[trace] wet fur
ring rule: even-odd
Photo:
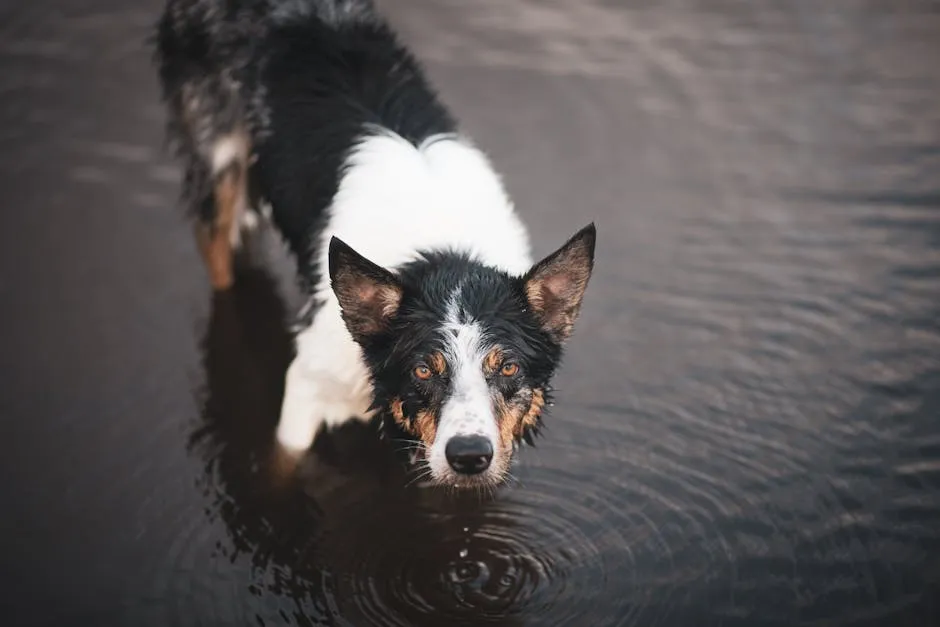
[[[455,120],[439,101],[412,55],[404,48],[386,22],[376,15],[370,0],[169,0],[155,32],[154,45],[163,98],[168,110],[167,139],[185,170],[181,201],[188,213],[212,231],[220,215],[214,193],[219,172],[230,163],[213,163],[219,141],[243,133],[248,146],[245,156],[234,159],[244,171],[248,210],[258,210],[263,202],[273,206],[272,219],[298,262],[301,285],[311,290],[320,276],[315,257],[318,231],[323,227],[323,212],[329,207],[339,187],[349,150],[362,138],[363,128],[370,125],[387,129],[414,143],[436,134],[457,132]]]
[[[488,406],[496,422],[490,431],[498,449],[484,482],[495,483],[505,476],[514,445],[537,434],[544,406],[550,405],[550,382],[577,315],[593,264],[594,228],[586,228],[550,257],[533,266],[526,232],[489,161],[462,132],[425,77],[419,65],[368,0],[169,0],[155,32],[156,60],[168,118],[168,139],[185,172],[181,201],[196,225],[196,237],[214,288],[225,291],[234,279],[230,259],[262,203],[271,206],[271,219],[296,259],[298,280],[308,302],[298,316],[297,355],[288,370],[278,438],[284,444],[306,449],[318,429],[353,417],[378,419],[386,435],[416,448],[439,482],[456,478],[440,462],[439,432],[464,428],[441,415],[456,411],[454,378],[468,356],[453,348],[459,334],[474,340],[476,367],[485,374]],[[414,378],[415,364],[426,364],[434,374],[428,381]],[[521,366],[515,376],[501,376],[500,367],[509,359]],[[335,235],[362,243],[361,255]]]
[[[394,313],[383,317],[383,324],[366,330],[357,338],[370,371],[373,390],[373,406],[383,421],[384,432],[401,441],[415,441],[416,459],[428,465],[427,454],[435,443],[444,406],[454,393],[454,364],[447,362],[454,324],[469,321],[485,330],[483,351],[478,366],[486,379],[499,437],[491,474],[484,483],[497,482],[506,477],[513,450],[520,442],[532,443],[540,428],[544,408],[551,404],[551,380],[561,358],[563,347],[577,313],[570,307],[549,307],[548,302],[563,296],[543,286],[546,277],[567,277],[566,289],[579,291],[574,300],[579,303],[593,262],[594,228],[588,226],[562,247],[563,254],[552,254],[523,276],[515,276],[474,261],[470,256],[451,253],[425,253],[420,260],[401,266],[395,274],[384,274],[360,257],[344,262],[345,271],[372,278],[385,289],[396,293]],[[426,364],[434,375],[424,380],[411,373],[416,364]],[[501,375],[501,367],[507,363],[518,364],[518,371],[511,376]],[[474,485],[478,482],[449,477],[460,485]],[[535,309],[532,293],[537,293],[542,310]],[[340,301],[346,299],[340,280]],[[550,315],[540,315],[547,306]]]

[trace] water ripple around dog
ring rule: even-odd
[[[344,577],[361,615],[374,624],[409,625],[431,616],[451,623],[514,624],[513,618],[524,615],[528,621],[538,616],[557,625],[576,618],[586,605],[603,593],[607,577],[605,562],[612,556],[602,554],[599,534],[590,531],[599,528],[600,512],[557,486],[532,485],[503,491],[496,500],[481,502],[478,496],[424,495],[439,502],[417,516],[410,516],[409,530],[392,530],[382,550],[367,542],[337,549],[332,541],[354,540],[349,536],[325,538],[323,543],[341,551],[352,551],[345,557],[356,569]]]

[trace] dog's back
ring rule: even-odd
[[[297,258],[304,284],[316,283],[315,240],[322,214],[336,195],[349,153],[368,127],[384,128],[416,145],[434,135],[456,132],[456,124],[428,84],[414,58],[399,42],[387,24],[374,11],[370,0],[169,0],[157,30],[157,55],[163,94],[169,109],[168,137],[185,166],[183,202],[198,221],[197,235],[215,287],[224,288],[231,284],[230,250],[239,243],[240,224],[250,220],[249,184],[273,207],[272,218]]]
[[[297,354],[287,373],[277,440],[290,449],[308,448],[319,426],[340,423],[354,416],[369,417],[374,401],[371,376],[346,322],[392,310],[377,297],[392,291],[369,287],[369,271],[344,294],[369,302],[364,315],[342,309],[330,279],[337,269],[334,241],[345,241],[384,273],[422,263],[435,267],[426,277],[437,286],[419,300],[431,318],[454,314],[440,323],[450,328],[462,309],[454,293],[490,294],[494,272],[507,287],[502,301],[522,306],[525,289],[515,282],[532,267],[528,235],[500,179],[485,154],[464,136],[427,81],[419,65],[366,0],[169,0],[157,37],[157,59],[170,118],[169,133],[185,166],[184,200],[196,220],[198,239],[214,288],[225,289],[232,283],[232,250],[238,246],[242,226],[251,222],[254,192],[271,206],[271,217],[296,257],[299,282],[308,294],[296,339]],[[441,295],[442,285],[455,288]]]

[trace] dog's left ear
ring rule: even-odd
[[[389,321],[398,311],[403,292],[402,287],[397,277],[389,271],[368,260],[335,236],[330,241],[328,257],[329,261],[329,272],[332,288],[338,299],[346,326],[356,341],[361,341],[385,329]]]
[[[584,293],[593,269],[596,234],[596,226],[592,223],[579,231],[560,248],[532,267],[523,279],[526,297],[531,308],[544,329],[558,342],[562,342],[570,336],[579,313]]]

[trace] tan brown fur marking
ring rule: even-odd
[[[526,427],[535,426],[544,406],[544,392],[540,389],[533,389],[531,393],[523,397],[516,397],[508,402],[499,395],[494,402],[498,419],[500,436],[500,444],[504,450],[510,450],[514,440],[521,437]]]
[[[542,389],[534,389],[532,392],[532,398],[529,409],[518,424],[517,429],[516,436],[521,438],[525,427],[534,427],[538,421],[545,404],[544,394]]]
[[[240,212],[247,210],[247,175],[249,144],[246,134],[240,130],[225,138],[219,138],[219,141],[231,141],[236,148],[229,162],[218,164],[219,169],[214,175],[215,179],[213,192],[214,216],[212,223],[201,223],[196,225],[196,242],[205,262],[213,289],[220,291],[230,288],[233,282],[233,243],[238,233],[234,230],[239,228]]]
[[[432,412],[426,411],[420,411],[413,422],[408,420],[403,411],[403,401],[399,398],[394,398],[389,405],[391,413],[396,423],[406,431],[416,436],[428,447],[432,445],[436,436],[437,426],[435,416]]]
[[[511,451],[517,425],[521,419],[524,411],[524,405],[514,403],[510,404],[500,397],[496,402],[496,409],[497,413],[500,438],[500,445],[503,451]]]
[[[428,357],[429,365],[436,374],[441,375],[445,373],[446,369],[446,362],[443,356],[438,352],[434,352]]]
[[[529,406],[529,410],[519,423],[518,431],[516,435],[522,438],[522,434],[526,427],[533,427],[538,424],[539,418],[542,414],[542,410],[545,406],[545,393],[538,389],[532,390],[532,401]]]
[[[218,174],[214,190],[215,216],[214,222],[210,224],[198,224],[196,228],[196,239],[208,271],[211,285],[216,290],[225,290],[231,287],[233,281],[231,231],[235,226],[237,206],[244,194],[244,179],[240,164],[233,164]]]
[[[436,437],[437,425],[435,416],[432,412],[426,411],[419,411],[415,421],[415,429],[419,438],[423,441],[428,448],[434,443]]]
[[[495,374],[501,366],[503,361],[503,351],[501,347],[497,346],[489,351],[484,359],[484,371],[487,376]]]
[[[408,426],[407,421],[403,413],[403,404],[401,398],[394,398],[390,404],[390,410],[395,421],[398,424],[407,430]]]

